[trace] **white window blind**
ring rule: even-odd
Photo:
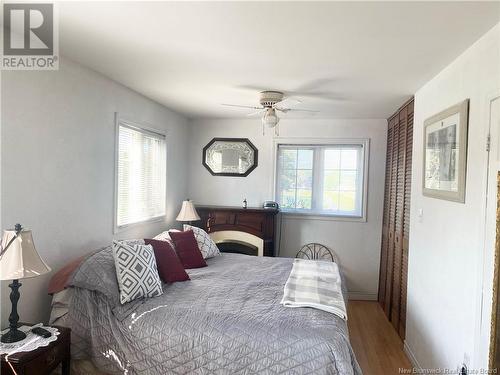
[[[146,130],[122,124],[118,125],[117,179],[116,226],[120,227],[164,216],[166,211],[166,143],[165,136]]]
[[[278,154],[276,194],[276,199],[283,211],[321,215],[363,217],[364,187],[364,156],[365,148],[364,143],[358,144],[308,145],[278,145]]]

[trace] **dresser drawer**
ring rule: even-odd
[[[25,374],[48,374],[55,368],[60,364],[63,359],[68,357],[69,353],[66,345],[56,345],[51,348],[35,358],[25,365]]]

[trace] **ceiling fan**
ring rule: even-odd
[[[280,120],[278,116],[277,112],[287,113],[291,111],[298,112],[309,112],[314,113],[319,111],[317,111],[306,109],[293,108],[293,106],[302,103],[300,100],[285,96],[283,92],[270,90],[260,91],[259,103],[260,101],[260,106],[253,106],[229,104],[224,103],[221,105],[232,107],[252,109],[253,111],[247,115],[250,116],[262,114],[263,134],[265,131],[265,127],[276,129],[274,134],[279,135],[279,129],[277,126]]]

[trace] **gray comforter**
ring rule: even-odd
[[[361,374],[349,342],[346,322],[330,313],[309,308],[287,308],[280,305],[284,286],[292,267],[292,259],[256,257],[227,253],[207,260],[208,267],[188,271],[191,281],[163,285],[163,295],[122,305],[118,302],[118,289],[111,249],[106,248],[87,259],[74,274],[71,283],[74,290],[66,321],[72,329],[72,353],[77,358],[89,357],[100,370],[114,374],[310,374]]]

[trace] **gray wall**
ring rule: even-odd
[[[493,247],[484,249],[484,241],[487,161],[486,140],[489,123],[489,100],[491,96],[500,94],[500,26],[497,25],[434,78],[417,91],[415,98],[415,116],[413,154],[410,242],[406,342],[407,350],[414,361],[424,368],[456,368],[464,361],[473,369],[486,369],[488,362],[488,347],[490,320],[493,259]],[[463,204],[422,196],[423,140],[423,124],[425,119],[467,98],[470,100],[467,161],[466,200]],[[489,205],[491,213],[495,210],[494,205]],[[424,214],[419,217],[420,209]]]
[[[174,220],[187,189],[187,150],[188,124],[184,118],[156,103],[76,63],[63,59],[58,72],[3,71],[1,87],[2,96],[1,161],[1,223],[3,228],[11,228],[18,222],[33,230],[35,243],[39,252],[52,269],[56,270],[70,260],[92,249],[109,244],[113,237],[115,111],[127,118],[167,131],[168,157],[167,182],[167,222],[139,226],[114,236],[118,238],[127,238],[151,236],[175,224]],[[51,274],[22,281],[21,298],[19,307],[21,320],[35,322],[48,320],[50,299],[45,292]],[[1,309],[1,322],[4,327],[10,311],[7,282],[2,282]]]
[[[370,138],[370,148],[367,222],[355,222],[328,220],[300,219],[284,216],[282,237],[281,256],[293,257],[301,246],[309,242],[319,242],[328,245],[338,253],[346,273],[349,292],[352,298],[375,299],[378,288],[378,278],[385,169],[386,131],[387,123],[385,119],[363,120],[333,120],[317,119],[301,120],[284,118],[280,124],[280,136],[284,138]],[[203,204],[230,205],[241,205],[244,198],[247,198],[249,206],[260,206],[264,200],[274,200],[273,187],[274,164],[273,134],[262,135],[262,127],[258,118],[238,120],[225,119],[217,120],[197,120],[192,122],[190,139],[189,180],[189,195],[196,203]],[[214,177],[201,165],[202,149],[213,137],[248,137],[259,150],[259,166],[247,177]]]

